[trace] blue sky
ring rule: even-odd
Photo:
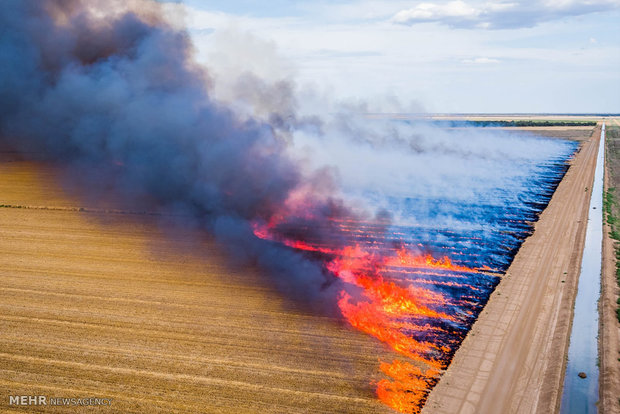
[[[251,72],[274,81],[278,78],[294,79],[297,88],[314,89],[335,99],[373,103],[398,101],[404,110],[420,108],[430,112],[620,112],[620,0],[486,1],[471,0],[439,1],[366,0],[344,1],[293,1],[275,0],[264,2],[246,0],[212,1],[184,0],[184,6],[169,6],[172,11],[185,7],[183,22],[188,26],[196,44],[198,59],[209,67],[215,82],[234,73]],[[376,104],[376,109],[393,110],[394,106]]]

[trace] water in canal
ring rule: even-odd
[[[597,412],[599,370],[598,363],[598,302],[600,294],[600,285],[602,264],[603,208],[604,142],[605,126],[603,125],[598,152],[597,161],[590,205],[585,243],[576,299],[574,309],[574,314],[561,407],[561,414],[584,414]],[[585,373],[585,378],[580,378],[579,373]]]

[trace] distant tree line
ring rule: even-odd
[[[511,127],[516,127],[539,126],[543,127],[560,126],[596,126],[597,121],[583,121],[561,120],[492,120],[487,121],[469,121],[472,125],[484,127],[488,126]]]

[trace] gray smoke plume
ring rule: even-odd
[[[0,11],[0,143],[36,158],[56,161],[69,169],[69,176],[93,197],[112,191],[125,207],[186,215],[218,238],[231,252],[236,261],[256,264],[273,276],[278,287],[312,303],[321,303],[333,290],[333,280],[320,264],[288,249],[254,237],[251,222],[268,222],[279,213],[293,194],[301,194],[306,214],[300,225],[308,227],[308,219],[330,223],[326,218],[351,214],[331,192],[335,187],[329,173],[324,170],[302,175],[295,160],[286,151],[288,139],[280,133],[295,126],[293,113],[279,119],[275,112],[267,117],[273,124],[248,116],[242,117],[210,98],[208,73],[194,62],[188,34],[167,24],[157,3],[148,1],[38,0],[5,0]]]
[[[277,223],[275,230],[287,238],[321,244],[325,239],[332,248],[351,242],[338,226],[338,218],[354,223],[371,215],[382,225],[374,226],[375,236],[391,223],[411,227],[408,239],[439,243],[436,229],[481,229],[477,237],[495,241],[507,231],[499,218],[509,207],[520,213],[531,211],[541,193],[553,194],[547,179],[575,149],[572,143],[463,128],[447,132],[429,122],[371,119],[358,113],[375,111],[365,104],[339,105],[310,92],[302,95],[286,70],[271,80],[256,74],[243,63],[252,56],[236,45],[249,42],[255,50],[258,43],[232,34],[224,41],[241,54],[227,62],[224,55],[213,54],[216,77],[195,62],[188,32],[168,23],[158,2],[144,0],[4,0],[0,13],[0,143],[30,156],[54,161],[68,169],[68,182],[90,200],[109,202],[108,194],[125,209],[154,211],[181,218],[215,236],[229,251],[234,262],[259,265],[278,288],[313,306],[332,306],[342,286],[324,267],[324,260],[255,237],[253,224]]]

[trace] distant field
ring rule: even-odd
[[[455,129],[475,127],[481,127],[494,128],[512,133],[524,133],[540,136],[573,140],[583,140],[585,135],[590,132],[597,123],[606,119],[613,119],[612,115],[582,114],[443,114],[422,113],[418,114],[368,114],[368,117],[378,119],[396,119],[414,122],[429,122],[436,126],[448,129]]]
[[[514,114],[478,114],[456,113],[449,114],[439,113],[374,113],[368,115],[371,117],[383,118],[412,119],[428,119],[440,121],[469,121],[492,122],[501,122],[518,123],[525,122],[548,123],[587,123],[592,126],[591,122],[601,121],[607,119],[619,118],[619,114]]]
[[[435,123],[444,124],[448,126],[452,125],[461,126],[488,127],[585,127],[595,127],[598,121],[588,120],[566,120],[542,119],[500,120],[492,120],[478,119],[476,120],[436,120]]]
[[[325,412],[385,413],[392,412],[376,400],[370,381],[379,379],[378,358],[390,361],[394,355],[378,342],[329,318],[307,314],[262,283],[262,278],[250,269],[231,270],[213,244],[197,235],[181,234],[162,236],[154,217],[74,211],[78,204],[63,194],[53,181],[54,169],[23,162],[0,160],[0,234],[0,412],[22,412],[26,409],[8,406],[8,395],[44,395],[54,397],[113,397],[112,407],[100,407],[98,412],[278,413]],[[81,410],[71,407],[53,412],[93,411],[91,407]],[[42,411],[29,406],[28,412]]]
[[[594,126],[601,120],[608,116],[577,115],[543,115],[539,114],[485,115],[477,115],[451,116],[436,116],[432,117],[442,122],[466,121],[471,123],[475,126],[496,128],[513,133],[525,133],[552,138],[557,138],[573,140],[583,140],[585,136],[590,136]]]
[[[584,122],[589,121],[597,121],[617,116],[613,114],[432,114],[432,119],[455,119],[489,121],[550,121],[555,122],[566,121],[573,122],[580,121]]]

